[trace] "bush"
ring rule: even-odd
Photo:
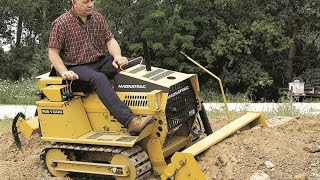
[[[17,81],[23,78],[31,78],[44,73],[50,70],[50,63],[48,59],[47,51],[46,47],[41,49],[32,47],[21,47],[17,48],[13,48],[10,52],[0,55],[0,64],[2,64],[0,74],[0,79],[13,81]]]

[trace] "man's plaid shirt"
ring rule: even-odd
[[[71,9],[56,19],[52,24],[52,29],[50,34],[49,43],[49,48],[55,48],[60,49],[60,55],[63,60],[65,65],[75,65],[88,63],[93,62],[105,54],[106,48],[106,43],[114,37],[104,17],[99,13],[95,11],[90,15],[85,23],[78,17],[73,9]]]

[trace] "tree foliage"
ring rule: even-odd
[[[59,1],[51,0],[2,0],[0,3],[1,10],[0,25],[0,38],[3,45],[7,44],[11,44],[11,50],[0,57],[1,70],[0,73],[0,79],[6,79],[17,80],[21,78],[33,76],[48,71],[50,65],[47,56],[47,44],[50,27],[50,23],[69,8],[69,2],[66,0]]]
[[[242,92],[259,96],[274,96],[277,88],[286,86],[290,79],[304,73],[309,69],[319,65],[320,55],[320,5],[318,0],[271,0],[267,1],[259,0],[174,0],[96,0],[96,8],[105,15],[115,35],[121,46],[124,55],[133,57],[145,54],[142,43],[147,43],[152,65],[183,72],[199,74],[201,84],[213,84],[207,75],[181,55],[179,51],[183,51],[222,79],[226,87],[232,93]],[[46,49],[51,22],[62,13],[69,8],[69,2],[65,0],[58,1],[50,0],[10,0],[1,0],[0,5],[0,39],[6,43],[12,44],[14,39],[21,39],[14,43],[10,52],[0,52],[0,64],[7,66],[1,70],[0,78],[7,78],[16,79],[25,76],[32,76],[46,70],[42,67],[48,67],[46,53]],[[10,27],[17,26],[17,32],[13,32]],[[7,72],[3,69],[10,69],[12,75],[8,76]]]

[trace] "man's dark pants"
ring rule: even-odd
[[[81,80],[89,82],[91,86],[96,92],[99,98],[106,107],[116,119],[120,121],[120,123],[126,126],[128,121],[132,119],[134,115],[127,105],[119,99],[110,82],[108,78],[113,78],[117,72],[116,68],[112,64],[112,59],[104,57],[93,63],[84,64],[82,65],[68,66],[68,69],[73,71],[79,76],[79,80]]]

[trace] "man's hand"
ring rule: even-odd
[[[74,72],[70,70],[68,71],[67,71],[60,75],[64,78],[62,79],[69,80],[73,80],[71,81],[79,79],[79,76]]]
[[[120,56],[118,57],[114,57],[114,61],[113,59],[112,65],[117,69],[118,69],[120,65],[128,63],[128,59],[125,57]]]

